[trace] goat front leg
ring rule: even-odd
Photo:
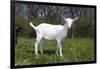
[[[59,50],[60,56],[64,56],[62,54],[62,50],[61,41],[59,40],[57,40],[57,47]]]

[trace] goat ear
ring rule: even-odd
[[[77,17],[73,18],[73,21],[75,21],[79,18]]]

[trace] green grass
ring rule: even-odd
[[[55,51],[56,53],[56,42],[54,41],[47,41],[46,39],[43,45],[43,49],[44,53],[43,55],[39,55],[38,59],[34,53],[34,45],[35,39],[31,38],[33,39],[27,38],[17,38],[18,42],[15,48],[15,65],[23,65],[38,64],[45,64],[58,63],[62,63],[67,62],[65,63],[72,62],[83,62],[90,61],[94,61],[94,55],[95,57],[94,50],[94,40],[92,39],[81,38],[73,39],[67,38],[62,41],[63,54],[63,58],[59,57],[61,56],[56,56]]]

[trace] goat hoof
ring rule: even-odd
[[[35,58],[39,58],[39,55],[35,55]]]
[[[62,60],[63,58],[64,60],[64,56],[60,56]]]

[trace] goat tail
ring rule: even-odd
[[[29,23],[32,28],[36,29],[36,28],[32,23],[31,21],[30,23]]]

